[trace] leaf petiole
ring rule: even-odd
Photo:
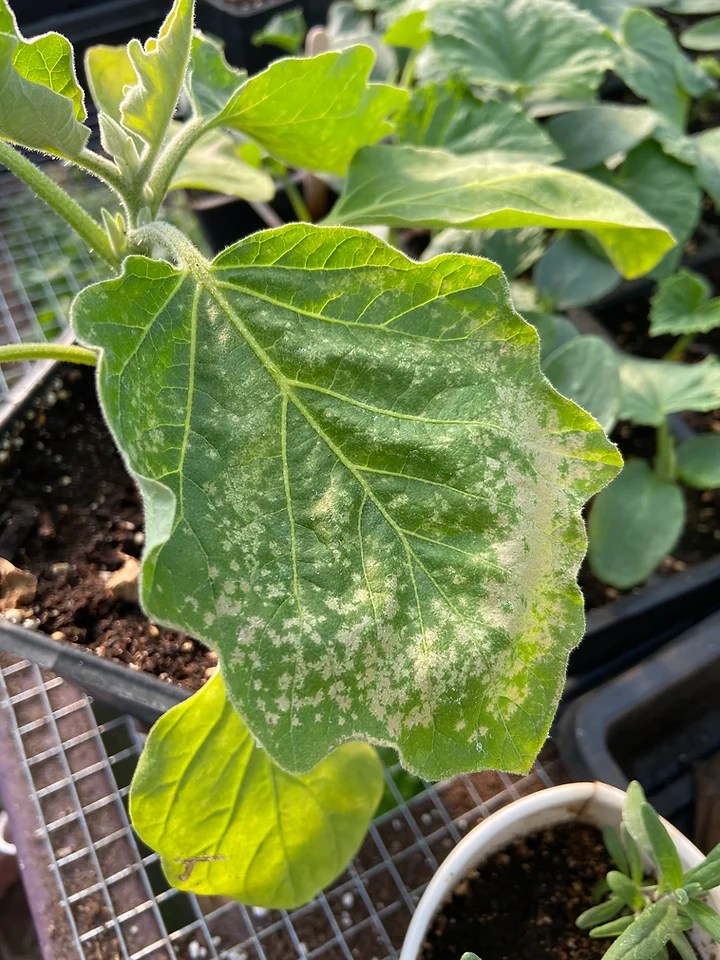
[[[49,343],[27,343],[0,345],[0,364],[4,363],[45,359],[76,363],[89,366],[96,366],[98,357],[95,351],[79,346],[48,342]]]
[[[669,481],[674,481],[677,473],[677,462],[675,443],[670,431],[667,419],[665,419],[660,427],[657,428],[657,441],[656,456],[654,465],[655,471],[661,479]]]
[[[678,339],[662,358],[663,361],[673,361],[681,359],[686,350],[695,340],[695,333],[688,333],[678,338]]]
[[[299,221],[313,223],[313,218],[306,204],[301,192],[289,176],[285,176],[285,182],[286,192],[295,214]]]

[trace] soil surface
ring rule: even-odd
[[[575,925],[576,917],[594,904],[592,888],[612,867],[599,830],[589,825],[573,823],[562,825],[533,834],[499,852],[457,887],[450,901],[438,916],[421,955],[422,960],[459,960],[465,951],[475,952],[485,960],[590,960],[603,957],[611,941],[592,939]]]
[[[0,452],[0,554],[38,576],[38,588],[30,619],[45,633],[91,649],[108,658],[197,690],[217,664],[216,655],[185,634],[152,625],[136,603],[113,600],[105,587],[110,574],[122,567],[127,556],[140,557],[143,540],[143,520],[139,493],[125,469],[98,408],[92,371],[68,370],[42,393],[40,401],[15,423]]]

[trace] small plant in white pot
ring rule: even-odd
[[[639,784],[633,781],[626,793],[601,783],[570,784],[543,791],[511,804],[476,827],[444,861],[419,903],[402,949],[401,960],[617,960],[716,960],[720,955],[720,915],[720,844],[705,857],[685,836],[661,819],[647,801]]]

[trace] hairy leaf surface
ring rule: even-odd
[[[211,117],[220,113],[247,78],[247,73],[228,64],[220,45],[199,31],[195,31],[192,42],[191,57],[186,80],[187,88],[192,103],[197,115]]]
[[[523,163],[492,163],[480,157],[460,157],[447,152],[403,145],[367,147],[359,152],[350,167],[344,190],[326,222],[363,225],[386,224],[398,226],[511,228],[530,225],[587,230],[596,236],[619,271],[629,278],[649,271],[674,243],[667,230],[620,193],[582,175],[554,167]]]
[[[240,130],[257,140],[265,149],[290,165],[342,175],[359,147],[379,140],[394,129],[386,117],[405,103],[408,95],[406,91],[386,85],[367,83],[375,58],[370,47],[354,46],[340,52],[330,52],[306,59],[287,58],[276,62],[263,72],[252,78],[233,96],[219,117],[218,123]]]
[[[143,841],[161,854],[164,871],[174,887],[199,894],[228,896],[257,907],[292,909],[307,902],[341,873],[360,845],[383,792],[384,780],[380,761],[374,748],[362,743],[345,744],[303,776],[293,776],[277,766],[257,743],[226,696],[222,678],[218,672],[196,695],[168,711],[153,727],[135,773],[129,798],[133,825]]]
[[[544,100],[559,98],[581,99],[591,96],[612,64],[611,44],[603,28],[594,19],[563,0],[439,0],[428,10],[427,23],[432,33],[432,47],[437,65],[447,77],[452,77],[471,85],[485,85],[510,91],[522,97]]]
[[[512,309],[507,284],[495,263],[457,254],[418,265],[367,232],[297,224],[254,235],[218,256],[209,271],[182,272],[161,261],[128,257],[122,277],[89,287],[76,300],[73,323],[79,339],[102,350],[98,385],[109,424],[144,492],[147,517],[142,597],[152,616],[202,638],[218,651],[229,695],[259,741],[284,769],[306,771],[342,741],[359,736],[398,746],[407,767],[432,778],[484,766],[525,770],[543,741],[561,685],[567,653],[583,634],[582,600],[574,578],[585,548],[580,505],[616,472],[620,457],[591,417],[555,392],[539,370],[537,335]]]
[[[120,105],[125,94],[125,89],[134,85],[137,79],[136,74],[125,45],[118,46],[98,45],[87,49],[85,56],[85,69],[91,94],[98,111],[102,110],[119,123],[121,119]]]

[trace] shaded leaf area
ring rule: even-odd
[[[133,825],[141,839],[160,854],[164,871],[174,887],[198,894],[229,896],[251,906],[291,909],[304,904],[340,875],[360,846],[384,789],[382,766],[375,750],[364,743],[344,744],[309,772],[296,777],[280,769],[257,743],[228,700],[219,672],[198,692],[165,714],[152,728],[131,784],[130,807]]]
[[[141,257],[128,258],[122,278],[88,288],[77,298],[73,322],[79,339],[102,350],[98,386],[110,427],[143,491],[148,524],[141,596],[151,615],[203,639],[219,652],[230,699],[275,761],[290,771],[308,770],[342,741],[358,736],[397,746],[407,767],[429,779],[483,766],[526,770],[542,744],[562,686],[566,656],[583,631],[582,599],[574,579],[585,548],[580,506],[616,473],[620,457],[591,417],[557,394],[539,371],[537,334],[512,310],[507,283],[494,263],[456,254],[418,265],[364,231],[296,224],[258,234],[228,249],[207,269],[193,259],[189,272]]]

